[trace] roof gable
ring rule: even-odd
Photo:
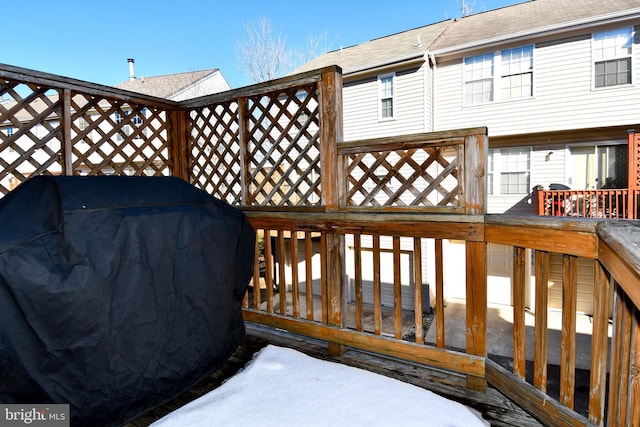
[[[115,86],[120,89],[127,90],[152,96],[169,99],[175,94],[188,87],[192,86],[198,82],[219,71],[217,68],[207,70],[195,71],[159,76],[137,78],[120,83]]]

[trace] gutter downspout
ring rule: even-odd
[[[432,132],[436,130],[436,89],[437,91],[436,82],[437,62],[434,54],[427,51],[425,54],[425,60],[429,65],[431,69],[431,85],[430,92],[431,124],[431,128],[426,130],[428,132]]]

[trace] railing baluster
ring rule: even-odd
[[[395,338],[402,339],[402,290],[400,264],[400,236],[393,236],[393,251],[394,287],[393,285],[394,293],[394,330]]]
[[[253,284],[253,304],[254,308],[259,309],[261,302],[261,293],[260,270],[260,256],[259,239],[262,235],[263,243],[263,249],[264,247],[264,231],[257,230],[256,234],[255,251],[254,261]],[[262,257],[266,260],[263,252]]]
[[[590,375],[589,420],[597,425],[602,425],[604,418],[604,413],[606,389],[608,333],[608,321],[609,299],[612,279],[608,277],[599,261],[595,261],[595,268],[593,306],[593,322],[592,345]]]
[[[313,279],[312,256],[313,256],[311,232],[307,231],[305,234],[305,270],[306,292],[306,315],[308,320],[314,320],[314,312],[313,289]]]
[[[278,276],[277,280],[279,303],[279,311],[281,315],[286,315],[286,298],[287,288],[285,272],[285,238],[283,230],[278,230],[277,235],[277,246],[278,270]]]
[[[636,308],[633,311],[633,325],[631,334],[632,336],[632,343],[630,363],[629,398],[630,420],[640,420],[640,310]]]
[[[298,263],[298,240],[299,236],[298,231],[292,230],[290,231],[291,237],[291,272],[292,294],[292,302],[293,316],[296,318],[300,318],[299,286]]]
[[[609,399],[608,414],[608,424],[613,425],[628,425],[627,420],[627,416],[629,392],[629,380],[631,352],[631,346],[632,314],[630,302],[619,287],[616,286],[614,310],[614,328],[612,341],[610,375],[609,384],[609,396],[617,395],[618,399]]]
[[[381,293],[381,279],[380,274],[381,270],[380,259],[380,235],[376,234],[373,237],[373,250],[372,254],[373,258],[373,280],[374,302],[374,332],[376,335],[380,335],[382,331]]]
[[[444,274],[443,251],[443,244],[442,239],[435,239],[435,258],[436,290],[435,294],[436,302],[435,312],[436,328],[436,346],[443,349],[445,345],[445,329],[444,324],[445,320],[444,311]]]
[[[356,234],[353,236],[354,240],[354,270],[355,306],[355,326],[357,331],[363,331],[363,298],[362,275],[362,257],[361,234]]]
[[[546,392],[547,386],[548,337],[548,282],[549,260],[549,253],[545,251],[535,251],[535,275],[536,279],[535,294],[535,316],[534,339],[534,386],[543,392]]]
[[[413,253],[414,279],[414,306],[415,328],[415,343],[424,343],[423,313],[425,308],[424,308],[422,303],[423,299],[422,286],[422,242],[420,238],[414,238]]]
[[[266,308],[269,313],[273,313],[273,288],[274,284],[273,269],[273,258],[271,240],[271,230],[265,228],[264,233],[264,246],[265,268],[265,288]]]
[[[578,280],[577,281],[578,265],[577,257],[568,255],[563,255],[563,279],[562,312],[561,365],[560,386],[560,401],[566,406],[573,409],[574,405],[575,385],[576,349],[577,300]]]
[[[514,318],[513,329],[514,349],[513,366],[514,374],[521,379],[525,379],[526,369],[526,336],[525,313],[525,301],[526,249],[521,247],[514,247],[513,258],[513,308]]]

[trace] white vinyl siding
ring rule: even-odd
[[[607,127],[638,122],[637,101],[640,97],[640,87],[627,85],[610,87],[605,90],[593,90],[591,33],[567,39],[535,44],[534,49],[535,63],[534,86],[534,97],[476,105],[465,105],[461,88],[464,81],[462,58],[439,63],[436,72],[435,100],[436,110],[434,130],[440,130],[482,126],[487,126],[489,136],[520,134],[583,128]],[[638,54],[631,59],[634,74],[639,65]]]
[[[430,115],[431,101],[425,99],[425,82],[430,80],[430,68],[422,66],[408,70],[399,70],[395,72],[394,97],[394,120],[379,120],[378,95],[378,83],[377,76],[358,80],[345,82],[343,89],[343,105],[344,141],[423,132],[431,130],[425,128],[425,123],[430,123]]]

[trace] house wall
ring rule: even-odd
[[[564,39],[539,42],[534,45],[534,89],[532,98],[507,101],[499,101],[478,105],[463,105],[463,57],[438,64],[436,69],[435,102],[437,106],[434,130],[442,130],[486,125],[490,136],[517,134],[622,125],[638,122],[637,101],[640,94],[640,85],[593,89],[593,63],[591,57],[591,32]],[[633,82],[639,82],[640,56],[638,52],[638,34],[634,46]],[[493,50],[473,52],[478,54]],[[523,44],[504,47],[517,47]],[[617,28],[606,27],[601,30]]]
[[[344,140],[348,141],[371,138],[414,133],[430,131],[430,102],[426,102],[425,91],[425,80],[430,84],[430,68],[423,64],[419,66],[397,70],[394,91],[395,103],[394,120],[378,120],[378,87],[377,74],[355,79],[346,79],[343,88],[343,104]],[[389,71],[379,72],[383,75]]]
[[[220,72],[216,72],[201,80],[196,84],[188,86],[182,89],[177,93],[173,95],[170,99],[176,101],[180,101],[225,91],[232,89],[224,77]]]

